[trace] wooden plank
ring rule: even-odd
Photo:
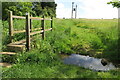
[[[30,49],[30,18],[29,13],[27,13],[26,18],[26,47],[29,52]]]
[[[12,65],[8,63],[0,63],[0,66],[10,68]]]
[[[44,20],[51,20],[53,19],[49,19],[45,18]]]
[[[22,45],[26,44],[26,39],[22,39],[24,40],[17,41],[9,44],[7,45],[21,45],[24,44]],[[32,38],[29,39],[32,40]]]
[[[34,35],[40,33],[44,32],[43,31],[43,30],[39,31],[38,31],[30,33],[30,35]]]
[[[13,32],[14,34],[19,33],[23,33],[27,31],[25,30],[18,30],[20,31],[15,31]]]
[[[13,15],[12,18],[24,19],[27,19],[23,16],[17,16]]]
[[[25,30],[18,30],[20,31],[16,31],[12,32],[15,34],[20,33],[23,33],[27,31]],[[41,30],[43,28],[36,28],[29,31]]]
[[[35,17],[30,17],[30,19],[37,20],[43,20],[43,18]]]
[[[44,18],[34,17],[30,17],[30,19],[37,20],[53,20],[48,18]]]
[[[43,28],[37,28],[33,29],[33,31],[37,30],[41,30]]]
[[[53,29],[51,28],[49,29],[45,29],[45,31],[49,31]]]
[[[44,30],[33,32],[31,32],[30,35],[34,35],[39,33],[43,33],[45,31],[49,31],[53,29],[51,27],[50,29],[46,29],[43,31]]]
[[[45,37],[45,30],[44,32],[45,28],[45,24],[44,17],[43,15],[43,20],[41,20],[41,26],[43,31],[42,34],[42,38],[44,41]]]
[[[10,11],[9,14],[9,30],[10,42],[13,42],[13,20],[12,15],[12,11]]]
[[[17,44],[9,44],[6,46],[13,47],[25,47],[25,44],[19,44],[21,45]]]
[[[25,44],[19,44],[21,45],[13,44],[9,44],[8,43],[7,48],[9,51],[22,52],[26,50]]]
[[[12,45],[13,44],[18,45],[26,43],[26,40],[21,40],[13,43],[9,43]]]
[[[17,53],[11,52],[0,52],[0,54],[4,54],[11,55],[15,55]]]

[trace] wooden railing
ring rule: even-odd
[[[25,32],[26,34],[26,46],[27,50],[30,50],[30,41],[31,37],[30,39],[31,35],[39,34],[38,33],[40,34],[41,32],[42,34],[42,39],[46,38],[45,37],[45,31],[47,31],[51,30],[52,32],[53,24],[53,18],[51,17],[50,19],[46,18],[44,18],[44,15],[42,18],[36,17],[30,17],[29,13],[27,13],[25,17],[23,16],[17,16],[13,15],[12,11],[10,11],[9,16],[9,34],[11,43],[13,43],[13,38],[14,34],[18,33],[22,33]],[[14,30],[13,25],[13,18],[21,19],[25,19],[26,21],[26,25],[25,30],[20,30],[18,31]],[[41,27],[39,28],[32,29],[32,20],[41,20]],[[50,28],[49,29],[45,29],[45,20],[50,20],[51,22]],[[36,32],[31,32],[34,31]]]

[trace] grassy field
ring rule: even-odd
[[[14,57],[15,59],[14,63],[16,63],[13,67],[9,68],[3,68],[2,74],[3,72],[3,78],[120,78],[120,69],[113,70],[106,72],[96,72],[88,69],[84,69],[84,68],[71,65],[67,65],[63,64],[59,55],[62,53],[67,54],[71,54],[75,53],[78,54],[87,55],[100,58],[105,58],[112,62],[116,64],[120,61],[118,51],[118,27],[118,23],[117,19],[90,19],[54,19],[54,28],[52,32],[46,32],[46,37],[44,41],[36,35],[35,40],[32,44],[33,49],[28,52],[20,53],[16,56]],[[8,29],[8,25],[7,21],[4,21],[3,24],[3,51],[6,51],[6,44],[9,43]],[[20,20],[14,20],[14,28],[17,30],[24,29],[24,25],[19,23],[23,23],[26,21]],[[14,41],[25,38],[24,34],[14,35]],[[34,22],[33,24],[34,28],[40,26],[39,21],[32,21]],[[50,23],[46,22],[47,26],[47,28]]]

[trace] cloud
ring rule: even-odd
[[[57,18],[61,18],[65,17],[66,18],[70,18],[71,14],[70,15],[71,9],[70,8],[66,8],[63,3],[58,3],[57,6],[56,15],[57,13]]]
[[[113,8],[112,5],[108,5],[107,2],[111,1],[109,0],[83,0],[85,1],[80,1],[78,2],[82,2],[84,6],[79,5],[79,9],[80,8],[84,10],[84,14],[80,17],[91,18],[108,18],[106,19],[111,18],[115,18],[113,17],[117,18],[118,16],[118,12],[117,8]]]
[[[118,16],[118,10],[117,8],[113,8],[112,5],[108,5],[107,2],[111,1],[109,0],[75,0],[74,1],[78,6],[78,13],[77,11],[78,16],[76,17],[81,18],[108,18],[106,19],[113,18],[117,18]],[[57,7],[57,17],[60,18],[67,17],[65,18],[70,18],[71,16],[71,6],[67,7],[68,6],[64,3],[66,0],[64,1],[60,0],[62,1],[59,0],[59,2],[57,1],[58,6]],[[67,0],[70,4],[73,0]]]

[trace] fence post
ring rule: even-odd
[[[28,52],[30,49],[30,17],[28,12],[26,15],[26,46]]]
[[[51,32],[53,28],[53,17],[51,17],[51,29],[52,27]]]
[[[42,38],[44,41],[45,37],[45,27],[44,16],[43,17],[42,16],[43,20],[41,20],[41,26],[43,31],[42,34]]]
[[[30,32],[32,32],[32,19],[30,19]],[[32,17],[32,16],[33,15],[29,16]]]
[[[12,11],[10,11],[9,14],[9,31],[10,41],[12,44],[13,40],[13,20],[12,15]]]

